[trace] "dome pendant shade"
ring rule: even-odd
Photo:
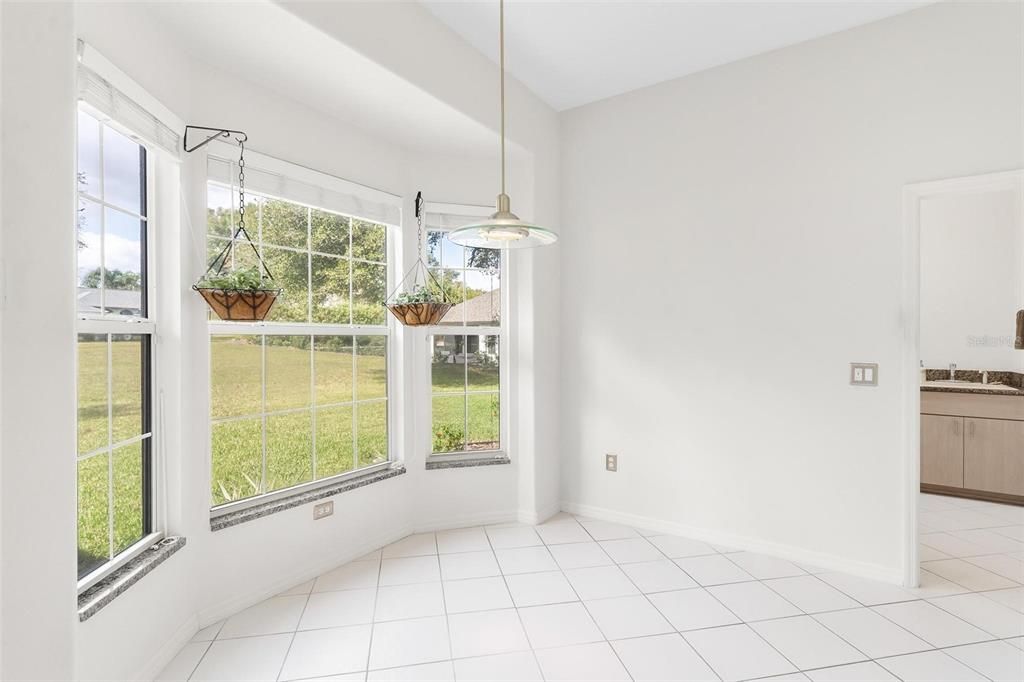
[[[504,250],[508,249],[529,248],[551,244],[557,241],[557,234],[545,228],[524,222],[510,210],[510,201],[508,196],[503,193],[498,196],[497,211],[484,221],[464,226],[450,232],[448,236],[449,240],[462,246]]]
[[[504,0],[499,0],[499,25],[500,123],[501,189],[497,199],[496,212],[488,219],[453,230],[448,233],[448,239],[453,243],[467,247],[507,250],[543,246],[555,243],[559,237],[554,231],[524,222],[510,210],[510,197],[505,193],[506,183],[505,93],[504,11]]]

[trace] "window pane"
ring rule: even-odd
[[[266,349],[266,410],[270,412],[297,408],[308,407],[311,401],[311,361],[310,346],[311,338],[307,336],[269,336],[265,337]]]
[[[141,219],[108,207],[104,211],[104,240],[103,244],[104,260],[105,312],[117,315],[140,316],[144,314],[144,308],[142,280],[143,264],[142,235],[145,223]]]
[[[143,386],[142,377],[146,338],[140,335],[112,335],[111,358],[112,417],[112,443],[117,443],[144,434],[143,415]]]
[[[497,390],[499,385],[499,337],[495,335],[482,336],[470,335],[467,339],[469,354],[468,358],[467,389],[471,391],[488,390]]]
[[[362,467],[382,462],[387,460],[387,401],[376,401],[367,403],[357,403],[357,432],[358,466]]]
[[[314,365],[316,400],[317,405],[326,405],[353,401],[353,353],[351,336],[315,336],[314,341]]]
[[[232,236],[237,216],[235,202],[232,191],[229,187],[212,183],[207,185],[207,232],[209,236],[215,236],[228,239]]]
[[[356,351],[356,396],[358,400],[363,400],[387,397],[386,338],[381,336],[355,336],[357,346]]]
[[[257,335],[211,336],[211,414],[214,419],[218,418],[259,414],[262,410],[262,337]]]
[[[77,402],[78,454],[85,454],[108,445],[108,375],[107,336],[102,334],[79,334],[77,348],[78,353]]]
[[[103,126],[103,172],[104,176],[103,197],[107,202],[135,213],[143,213],[141,198],[144,194],[144,149],[137,143],[108,126]]]
[[[432,379],[432,391],[436,393],[449,392],[463,392],[465,388],[465,376],[466,372],[465,363],[465,336],[459,335],[436,335],[432,338],[433,355],[431,367]]]
[[[457,269],[464,267],[464,251],[463,247],[454,243],[449,240],[447,231],[442,234],[440,245],[441,259],[441,266],[446,269],[454,268]]]
[[[349,247],[349,217],[318,210],[312,208],[311,217],[312,251],[337,255],[347,255]]]
[[[144,536],[143,518],[143,482],[142,478],[143,462],[143,442],[137,442],[113,451],[114,514],[114,548],[115,554],[125,550]]]
[[[500,283],[498,271],[469,270],[465,272],[465,320],[467,325],[482,325],[495,326],[500,324]]]
[[[327,256],[313,255],[311,259],[313,292],[312,303],[312,317],[315,322],[338,324],[350,324],[349,307],[350,298],[349,277],[349,259]]]
[[[454,304],[439,323],[443,325],[462,325],[465,319],[466,311],[465,299],[466,293],[463,278],[463,271],[454,271],[448,269],[433,272],[438,283],[443,290],[449,302]]]
[[[492,394],[471,394],[467,396],[468,416],[468,437],[467,450],[494,450],[499,448],[499,396],[496,392]]]
[[[353,408],[349,406],[319,408],[316,413],[316,478],[323,478],[351,471],[354,467],[353,446]]]
[[[380,325],[385,323],[385,310],[383,303],[387,295],[387,275],[386,266],[355,261],[352,265],[352,304],[353,324],[367,324]]]
[[[267,458],[267,491],[276,490],[312,480],[312,415],[310,411],[268,416],[266,420]]]
[[[277,321],[292,321],[303,322],[308,321],[308,254],[270,247],[266,247],[263,251],[265,261],[278,286],[284,288],[267,318]]]
[[[100,192],[99,144],[100,126],[98,121],[84,112],[78,111],[78,157],[77,161],[78,183],[79,190],[97,196]]]
[[[307,233],[308,227],[309,211],[307,207],[277,199],[265,198],[262,204],[261,223],[262,244],[267,245],[283,246],[304,250],[308,249]]]
[[[80,199],[77,217],[77,275],[79,286],[77,294],[77,310],[83,313],[98,314],[102,312],[100,295],[101,277],[101,265],[100,261],[102,220],[100,204],[85,199]]]
[[[383,225],[352,219],[352,254],[356,258],[382,263],[386,262],[386,227]]]
[[[453,452],[465,450],[465,394],[452,396],[433,396],[432,401],[432,418],[433,452]]]
[[[108,456],[105,452],[77,462],[77,478],[78,556],[78,570],[79,576],[106,562],[110,557],[110,549],[108,515],[109,504],[108,485]]]
[[[213,506],[253,496],[262,493],[262,420],[258,418],[212,424],[212,472],[211,481]]]

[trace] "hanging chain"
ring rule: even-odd
[[[239,164],[239,172],[238,176],[239,184],[239,207],[238,211],[239,215],[238,226],[240,231],[245,229],[245,178],[244,141],[239,139],[240,152],[238,166]]]
[[[417,229],[418,227],[417,238],[418,249],[417,257],[421,259],[423,258],[424,250],[423,231],[423,212],[422,208],[423,204],[422,196],[421,192],[418,192],[415,200],[415,213],[417,221]]]

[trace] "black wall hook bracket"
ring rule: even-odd
[[[185,132],[183,139],[183,145],[185,153],[190,153],[204,146],[215,139],[220,138],[235,138],[238,142],[243,143],[248,140],[246,132],[231,129],[200,126],[186,125]],[[198,143],[190,147],[188,141],[189,131],[203,131],[207,133],[213,133]]]

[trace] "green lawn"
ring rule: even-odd
[[[319,336],[311,352],[309,336],[273,337],[266,347],[266,480],[262,474],[264,423],[262,415],[261,346],[250,337],[221,337],[211,341],[212,476],[210,502],[214,505],[313,480],[318,479],[387,460],[388,449],[385,352],[384,337]],[[107,447],[111,431],[114,444],[141,434],[141,354],[139,337],[126,337],[111,344],[112,377],[107,376],[107,344],[104,337],[81,336],[79,343],[79,454],[85,454]],[[108,517],[111,474],[113,481],[113,526],[115,555],[142,536],[140,443],[115,449],[111,457],[105,451],[78,461],[78,514],[80,570],[109,559],[110,532]],[[463,392],[466,368],[456,364],[433,365],[433,414],[434,452],[496,448],[499,436],[498,373],[496,364],[469,366],[469,386],[471,391],[494,391],[466,396]],[[113,393],[112,406],[107,405],[108,378]]]

